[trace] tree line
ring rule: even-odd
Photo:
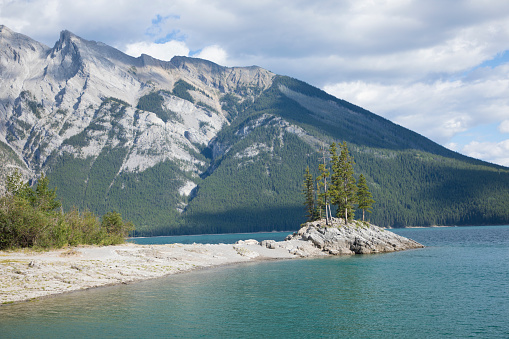
[[[75,208],[66,213],[62,211],[60,201],[56,199],[56,188],[49,189],[49,179],[43,174],[39,180],[35,189],[30,186],[28,182],[23,181],[20,173],[17,171],[7,177],[6,183],[7,193],[0,200],[0,249],[6,249],[30,247],[41,248],[59,248],[69,245],[91,244],[106,245],[123,243],[128,235],[134,228],[132,223],[123,221],[119,212],[109,212],[104,215],[101,220],[90,211],[81,212]]]
[[[332,208],[335,207],[336,213],[336,217],[344,219],[346,224],[354,218],[355,210],[355,204],[362,213],[362,221],[365,221],[365,212],[371,213],[374,201],[368,187],[364,176],[361,173],[357,182],[354,176],[354,160],[348,150],[346,142],[339,144],[340,150],[339,155],[336,143],[332,143],[329,148],[329,158],[326,150],[322,148],[322,153],[321,162],[318,166],[319,176],[314,180],[309,168],[307,167],[304,174],[303,193],[305,197],[306,215],[308,221],[314,221],[320,219],[325,219],[327,225],[331,224],[332,216]]]

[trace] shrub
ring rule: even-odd
[[[91,211],[81,212],[75,208],[66,213],[57,210],[61,205],[56,198],[56,189],[50,190],[48,179],[43,175],[34,191],[28,184],[22,181],[20,173],[16,172],[7,178],[7,195],[0,198],[0,249],[32,247],[41,248],[59,248],[69,245],[90,244],[107,245],[123,243],[130,232],[134,230],[133,224],[129,222],[124,222],[120,214],[116,212],[111,212],[104,215],[101,222]]]
[[[123,221],[120,213],[114,212],[109,212],[103,216],[101,226],[103,230],[105,230],[108,235],[107,239],[111,244],[122,243],[129,233],[135,229],[132,223]]]

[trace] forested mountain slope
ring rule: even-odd
[[[499,224],[509,222],[509,169],[469,158],[450,151],[415,133],[363,109],[292,78],[277,75],[258,67],[227,68],[204,60],[176,56],[169,62],[160,61],[145,55],[135,59],[101,43],[84,40],[65,30],[52,49],[0,25],[0,156],[6,165],[22,168],[35,179],[42,171],[48,174],[66,208],[73,205],[102,214],[114,209],[136,224],[138,231],[146,235],[167,234],[230,232],[294,229],[305,219],[301,189],[304,169],[309,165],[316,175],[320,147],[346,140],[354,157],[356,174],[364,174],[376,200],[371,221],[382,226],[450,224]]]

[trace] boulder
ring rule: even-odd
[[[247,239],[249,240],[238,240],[235,244],[252,245],[259,245],[259,242],[257,240],[251,239]]]
[[[263,247],[265,247],[271,249],[275,249],[279,247],[278,243],[274,240],[264,240],[259,244]]]

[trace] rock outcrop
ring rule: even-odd
[[[306,223],[299,231],[287,237],[284,242],[277,243],[282,247],[286,247],[290,244],[299,241],[311,243],[316,248],[325,253],[336,255],[365,254],[390,252],[425,247],[416,241],[401,236],[374,225],[357,221],[350,222],[347,226],[342,220],[333,218],[332,225],[325,225],[324,220]],[[301,245],[299,247],[305,256],[310,255],[316,255],[315,249],[311,252],[302,250],[310,247]],[[274,248],[274,243],[267,243],[267,247]]]

